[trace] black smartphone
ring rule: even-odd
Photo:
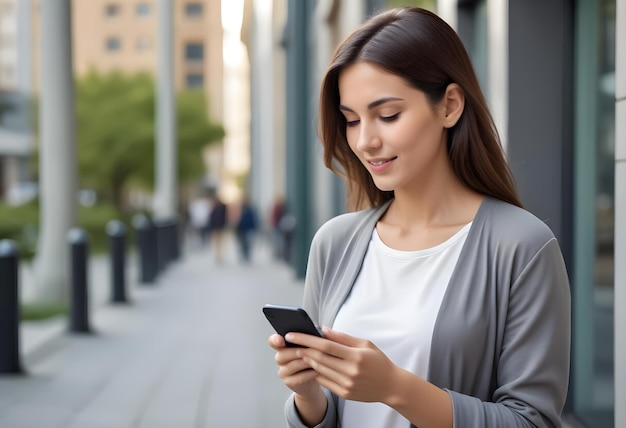
[[[314,335],[322,338],[323,336],[320,330],[313,322],[304,309],[293,306],[267,304],[263,306],[263,313],[276,331],[278,333],[284,337],[288,332],[293,332],[304,333]],[[286,342],[286,345],[292,347],[301,346]]]

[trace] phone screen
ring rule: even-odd
[[[274,305],[268,304],[263,307],[263,312],[267,319],[277,332],[284,337],[289,332],[296,332],[314,335],[319,337],[323,337],[320,331],[315,325],[304,309],[294,306]],[[290,343],[286,341],[287,346],[299,346]]]

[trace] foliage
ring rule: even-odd
[[[153,124],[154,106],[154,93],[152,79],[146,74],[127,76],[117,72],[107,75],[91,72],[76,83],[77,155],[80,186],[95,189],[100,196],[112,201],[118,207],[122,206],[123,187],[132,175],[154,156],[153,146],[154,136]]]
[[[0,204],[0,239],[9,239],[14,240],[17,246],[18,252],[20,258],[31,258],[36,250],[36,238],[38,222],[38,205],[35,201],[18,206],[11,206],[4,204]]]
[[[39,223],[39,207],[36,201],[18,206],[10,206],[0,203],[0,239],[11,239],[16,241],[20,259],[30,259],[35,255]],[[96,254],[108,251],[108,237],[106,233],[106,226],[109,221],[115,219],[120,220],[127,225],[127,242],[130,247],[133,243],[133,234],[131,228],[131,215],[121,211],[109,204],[98,204],[89,207],[85,206],[78,207],[78,226],[84,229],[88,236],[90,252]]]
[[[53,305],[31,304],[22,304],[20,308],[20,320],[26,320],[33,321],[42,320],[62,315],[68,315],[68,309],[66,305]]]
[[[103,253],[108,252],[109,238],[106,232],[106,224],[113,219],[122,221],[126,225],[127,237],[127,245],[131,246],[133,242],[132,219],[131,214],[124,212],[109,204],[98,204],[93,206],[81,206],[78,211],[78,226],[85,230],[89,238],[89,251],[94,254]]]
[[[118,72],[103,74],[92,71],[78,81],[76,87],[76,124],[78,168],[80,187],[95,189],[99,197],[111,202],[119,209],[124,209],[124,194],[131,182],[150,190],[154,187],[155,139],[155,84],[151,75],[143,73],[129,75]],[[209,122],[205,96],[202,91],[184,91],[177,94],[176,104],[178,161],[177,166],[179,181],[186,182],[198,179],[204,172],[202,151],[206,145],[219,142],[224,136],[223,126]]]
[[[389,9],[402,6],[421,7],[432,11],[436,11],[436,0],[385,0],[385,6]]]

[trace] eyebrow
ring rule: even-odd
[[[385,103],[393,101],[403,101],[403,99],[395,97],[385,97],[372,102],[372,103],[368,104],[367,108],[372,109]],[[354,111],[348,107],[340,104],[339,107],[340,110],[348,111],[354,113]]]

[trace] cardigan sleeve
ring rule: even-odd
[[[285,404],[285,416],[289,428],[309,428],[304,424],[303,424],[296,409],[295,402],[295,394],[292,394],[287,400]],[[322,421],[313,428],[336,428],[336,410],[334,402],[329,391],[325,389],[322,390],[326,396],[328,405],[326,413]]]
[[[320,325],[319,304],[319,285],[322,281],[323,267],[323,262],[319,232],[312,242],[309,255],[305,280],[305,287],[303,299],[303,307],[311,317],[316,325]],[[327,400],[327,409],[323,420],[314,428],[335,428],[337,425],[337,414],[334,400],[331,393],[324,388],[322,388]],[[291,394],[285,404],[285,416],[289,428],[308,428],[302,422],[295,405],[295,394]]]
[[[570,294],[568,277],[557,241],[553,238],[541,248],[513,281],[510,290],[503,342],[497,362],[494,393],[489,402],[447,389],[452,401],[455,428],[538,427],[560,427],[562,410],[566,399],[568,383],[570,346]]]

